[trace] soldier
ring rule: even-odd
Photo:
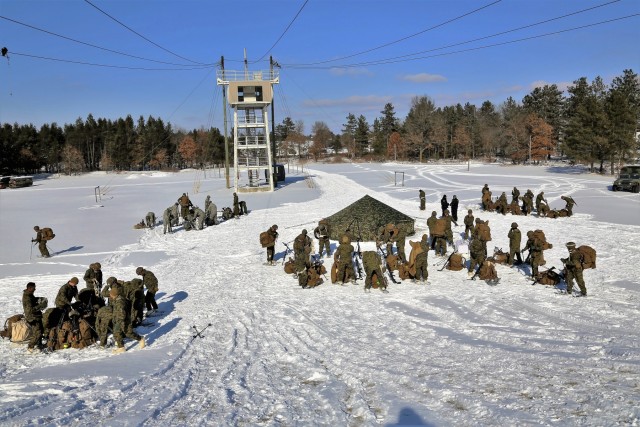
[[[486,193],[490,193],[490,191],[488,186],[489,185],[485,183],[482,189],[482,193],[483,199]]]
[[[68,312],[72,309],[71,304],[71,300],[75,298],[76,300],[78,294],[77,285],[79,281],[77,277],[72,277],[69,281],[60,288],[55,301],[55,306]]]
[[[116,349],[114,349],[113,353],[122,353],[126,351],[123,341],[125,336],[139,342],[139,348],[145,348],[145,339],[136,333],[133,329],[130,314],[130,302],[122,294],[121,288],[117,287],[112,287],[110,291],[110,296],[113,306],[113,334],[116,345]]]
[[[403,227],[398,227],[398,233],[395,240],[397,255],[403,263],[406,263],[407,261],[405,250],[407,233]]]
[[[468,270],[468,276],[473,276],[476,272],[476,265],[479,269],[485,261],[487,255],[485,245],[478,237],[474,237],[471,241],[469,247],[470,258],[470,262]]]
[[[485,186],[482,190],[482,205],[484,210],[489,210],[489,206],[492,201],[492,194],[487,185],[486,183]]]
[[[420,206],[420,210],[425,210],[426,206],[426,197],[425,193],[421,188],[419,191]]]
[[[533,201],[534,195],[533,193],[529,188],[523,197],[523,200],[522,211],[524,215],[528,215],[532,213],[533,209]]]
[[[351,243],[349,238],[347,235],[343,235],[340,240],[340,244],[336,250],[334,256],[334,262],[336,265],[336,279],[338,283],[344,283],[350,279],[355,285],[355,274],[353,266],[353,259],[354,247]]]
[[[544,191],[541,191],[537,196],[535,202],[536,211],[540,212],[540,205],[543,201],[548,204],[547,200],[544,197]]]
[[[274,258],[275,248],[275,244],[278,237],[278,231],[277,233],[278,226],[274,224],[266,231],[269,240],[266,247],[267,255],[267,262],[270,266],[275,264]]]
[[[451,209],[451,216],[453,221],[457,226],[458,217],[458,213],[457,215],[459,201],[456,195],[454,195],[450,205]]]
[[[106,306],[100,308],[97,313],[95,325],[100,347],[103,348],[106,346],[109,329],[112,328],[113,309],[114,303],[110,297],[110,290],[115,287],[120,288],[120,292],[122,292],[122,286],[114,276],[107,278],[106,285],[102,291],[102,296],[107,299],[108,302]]]
[[[204,204],[205,208],[205,212],[207,212],[208,209],[211,204],[212,204],[211,197],[210,195],[207,195]]]
[[[171,207],[172,217],[173,218],[171,224],[174,227],[179,225],[179,213],[180,215],[179,203],[175,202]]]
[[[568,213],[567,216],[572,216],[572,209],[575,204],[575,201],[569,196],[561,196],[561,199],[565,201],[566,205],[565,204],[565,209],[566,209]]]
[[[470,208],[468,211],[468,213],[463,220],[465,225],[464,238],[467,240],[471,239],[472,231],[473,233],[474,223],[474,217]]]
[[[363,264],[366,276],[365,281],[365,290],[369,290],[374,284],[378,288],[387,289],[386,281],[383,275],[386,271],[386,267],[382,264],[380,254],[374,251],[365,251],[363,254]],[[374,273],[376,276],[375,283],[373,277]]]
[[[42,310],[46,309],[47,303],[46,298],[38,298],[34,296],[36,285],[34,282],[28,282],[23,293],[22,301],[25,321],[31,326],[31,338],[28,344],[27,350],[31,353],[39,351],[42,344],[43,328],[42,318],[43,318]]]
[[[533,231],[528,231],[527,234],[528,239],[525,248],[522,250],[529,250],[528,259],[529,257],[529,262],[532,268],[532,275],[531,277],[535,279],[538,275],[538,267],[543,264],[544,260],[543,255],[543,247],[542,242],[535,238]]]
[[[330,231],[330,227],[328,222],[325,218],[319,221],[319,225],[314,229],[314,236],[319,242],[318,256],[321,258],[324,249],[326,253],[326,256],[331,257],[330,241],[329,237]]]
[[[568,242],[566,246],[569,252],[569,257],[561,259],[565,266],[565,279],[567,286],[567,294],[571,295],[573,286],[573,281],[575,280],[581,292],[581,296],[587,296],[587,291],[583,276],[582,258],[580,253],[576,249],[576,244],[573,242]]]
[[[546,217],[549,213],[550,211],[549,207],[546,203],[542,202],[539,204],[538,211],[538,215],[542,217]]]
[[[520,192],[514,185],[512,192],[512,203],[518,203],[519,198],[520,194]]]
[[[172,224],[174,220],[173,214],[174,208],[173,210],[173,206],[172,206],[164,210],[163,217],[163,225],[164,227],[163,234],[166,234],[167,230],[171,233],[172,233]]]
[[[98,295],[102,287],[102,277],[101,264],[97,262],[90,264],[89,269],[87,269],[83,277],[86,287],[87,288],[96,290],[96,294]]]
[[[144,299],[145,304],[146,308],[146,316],[153,314],[158,308],[155,296],[159,289],[158,285],[158,281],[155,275],[150,270],[146,270],[142,267],[138,267],[136,270],[136,274],[142,276],[142,280],[143,284],[147,289]]]
[[[307,234],[307,230],[303,229],[300,235],[295,238],[293,250],[294,250],[294,258],[296,267],[296,271],[300,271],[304,270],[309,262],[310,253],[311,253],[312,242],[311,238]]]
[[[236,218],[241,215],[249,213],[246,206],[246,203],[243,201],[239,201],[237,193],[233,192],[233,214]]]
[[[180,198],[179,196],[178,202],[180,206],[180,212],[183,219],[183,220],[187,218],[189,214],[189,208],[193,205],[186,193],[182,193],[184,194]]]
[[[446,223],[445,230],[445,236],[444,236],[447,243],[449,243],[453,248],[454,246],[452,227],[452,219],[449,213],[448,209],[445,209],[443,216],[443,220],[444,218]],[[445,253],[446,251],[446,246],[445,248]]]
[[[205,209],[205,223],[207,226],[216,225],[218,224],[217,215],[217,206],[213,203],[210,201],[208,205],[206,205]],[[206,200],[205,203],[206,204]]]
[[[205,221],[206,216],[204,211],[197,206],[195,206],[193,210],[192,222],[193,221],[197,222],[196,223],[196,227],[199,231],[203,229],[203,225]]]
[[[36,242],[38,243],[38,247],[42,257],[45,258],[49,258],[50,256],[48,249],[46,245],[46,241],[44,238],[39,226],[34,226],[34,231],[36,231],[36,238],[31,240],[33,241],[31,242]]]
[[[517,200],[513,200],[509,206],[509,211],[510,211],[512,215],[521,215],[521,210]]]
[[[194,211],[191,209],[189,209],[187,215],[183,217],[183,227],[185,231],[190,231],[194,229],[195,229],[194,216]]]
[[[135,326],[141,323],[143,319],[143,313],[145,301],[144,288],[142,280],[137,278],[135,278],[124,283],[122,296],[123,295],[130,304],[129,306],[131,311],[130,318],[132,325]]]
[[[514,265],[514,256],[518,257],[517,258],[517,263],[520,264],[522,263],[520,252],[521,238],[521,233],[516,222],[511,223],[511,228],[508,234],[509,242],[509,246],[510,250],[509,255],[507,262],[512,266]]]
[[[449,201],[448,203],[446,193],[442,198],[440,204],[441,202],[441,206],[442,214],[444,217],[444,212],[448,209],[449,205]]]
[[[151,212],[148,212],[145,218],[145,223],[146,227],[151,228],[153,228],[155,225],[156,220],[155,213],[150,211]]]
[[[432,211],[431,217],[428,218],[426,222],[429,230],[429,234],[431,241],[431,249],[435,249],[435,236],[433,235],[435,223],[437,219],[437,213],[436,211]]]
[[[422,282],[426,282],[428,278],[428,254],[429,248],[428,236],[424,233],[420,242],[420,248],[423,250],[415,257],[415,270],[416,268],[415,280],[419,280]]]
[[[507,197],[505,192],[502,192],[497,201],[497,209],[496,209],[498,213],[503,213],[501,214],[506,215],[508,202]]]
[[[386,244],[386,252],[385,256],[393,254],[392,248],[394,243],[397,239],[398,229],[394,224],[388,222],[388,224],[379,228],[378,233],[377,245],[379,248],[382,244]]]

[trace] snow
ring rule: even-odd
[[[197,231],[162,234],[162,226],[147,231],[131,228],[151,210],[159,217],[184,191],[202,208],[207,194],[219,208],[231,205],[232,193],[219,170],[157,173],[92,174],[38,178],[32,188],[0,190],[0,320],[22,311],[21,295],[27,281],[37,282],[36,296],[47,296],[51,305],[60,286],[73,276],[82,277],[90,262],[101,262],[104,277],[133,278],[139,264],[154,272],[161,283],[157,299],[161,313],[136,330],[147,338],[147,348],[139,349],[135,341],[126,341],[127,352],[119,355],[97,348],[59,350],[51,354],[28,355],[24,346],[0,342],[0,425],[484,425],[640,425],[640,280],[638,276],[640,260],[640,197],[636,194],[610,192],[611,178],[592,175],[579,168],[460,164],[437,165],[373,164],[312,164],[303,171],[289,170],[286,183],[273,193],[239,194],[251,210],[249,215]],[[570,240],[596,248],[598,269],[584,271],[589,297],[573,299],[552,287],[535,285],[523,276],[529,271],[496,266],[501,280],[497,287],[468,279],[466,272],[439,271],[438,259],[430,252],[429,286],[405,282],[389,285],[389,293],[364,292],[362,284],[337,286],[328,281],[314,289],[302,289],[282,270],[283,243],[366,194],[416,218],[416,234],[409,239],[419,241],[432,210],[439,212],[442,194],[459,196],[459,220],[469,208],[491,224],[493,240],[488,246],[507,248],[510,223],[516,220],[523,232],[541,227],[554,248],[545,252],[546,267],[561,266],[560,258],[568,256],[564,243]],[[574,217],[554,219],[504,216],[478,210],[482,184],[488,183],[495,197],[516,185],[522,191],[544,192],[553,209],[563,207],[562,194],[575,198]],[[57,236],[49,246],[54,257],[44,260],[28,253],[33,225],[52,227]],[[257,236],[273,224],[280,225],[275,267],[265,266],[266,255]],[[427,192],[427,211],[418,210],[419,188]],[[404,172],[404,186],[394,186],[394,171]],[[93,190],[99,185],[104,194],[97,202]],[[464,232],[461,220],[454,233]],[[361,250],[374,249],[368,241]]]

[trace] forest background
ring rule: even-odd
[[[387,159],[411,161],[461,160],[478,159],[536,163],[554,156],[573,162],[587,164],[593,172],[614,174],[619,165],[637,160],[640,147],[640,80],[634,70],[628,69],[607,85],[600,76],[590,81],[584,76],[576,80],[563,92],[554,84],[535,88],[519,102],[510,97],[498,106],[487,100],[479,107],[470,103],[438,107],[428,95],[413,97],[407,116],[403,119],[396,117],[394,105],[388,102],[371,125],[363,115],[349,113],[340,133],[334,133],[324,121],[315,121],[307,134],[304,121],[286,117],[272,132],[279,160],[311,157],[315,162],[326,157],[381,161]],[[225,158],[225,136],[218,128],[186,130],[176,128],[159,118],[140,116],[136,121],[129,115],[119,119],[94,118],[90,112],[86,119],[79,118],[72,124],[44,124],[38,129],[32,124],[4,123],[0,129],[0,174],[66,173],[71,174],[85,171],[150,170],[165,170],[221,164]],[[228,135],[230,145],[234,139]]]

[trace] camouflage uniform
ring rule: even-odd
[[[99,291],[102,287],[102,274],[101,267],[100,263],[93,263],[88,267],[90,267],[85,273],[83,277],[87,288],[92,289],[96,289],[96,287]]]
[[[180,212],[183,219],[187,218],[189,214],[189,209],[192,205],[192,203],[186,193],[182,193],[184,194],[178,199],[178,202],[180,206]]]
[[[569,257],[562,260],[565,265],[565,279],[567,286],[567,293],[571,295],[574,278],[577,283],[583,297],[587,295],[587,291],[583,276],[582,258],[580,253],[576,249],[576,245],[572,242],[568,242],[566,245],[569,251]]]
[[[524,215],[528,215],[532,213],[533,209],[533,200],[534,196],[530,189],[529,188],[521,200],[523,200],[522,209]]]
[[[196,206],[193,210],[194,214],[193,215],[193,220],[191,221],[195,220],[196,222],[196,226],[198,230],[202,230],[203,228],[203,224],[205,220],[205,213],[203,210]]]
[[[378,240],[377,245],[379,248],[382,244],[386,244],[386,256],[393,254],[392,247],[397,238],[396,230],[394,224],[390,223],[384,226],[383,226],[378,229]]]
[[[427,225],[429,230],[429,234],[431,241],[430,243],[431,249],[435,249],[435,237],[433,234],[434,226],[437,219],[437,215],[436,211],[433,211],[431,215],[432,216],[428,218],[426,222]]]
[[[173,206],[166,209],[163,214],[163,221],[164,229],[163,234],[166,234],[167,230],[171,233],[172,233],[172,223],[174,219],[173,214]]]
[[[543,201],[546,203],[547,203],[546,199],[544,197],[544,191],[541,191],[537,196],[535,201],[536,211],[540,212],[540,206]]]
[[[426,197],[425,193],[421,188],[419,191],[420,206],[420,210],[425,210],[426,206]]]
[[[131,303],[122,295],[117,295],[113,303],[113,312],[112,316],[113,328],[113,333],[114,339],[118,348],[122,348],[123,346],[124,337],[130,338],[139,341],[143,338],[134,331],[130,315]]]
[[[567,210],[568,214],[568,216],[572,216],[572,209],[575,204],[575,201],[569,196],[563,196],[560,198],[564,200],[566,204],[565,209]]]
[[[130,302],[131,312],[130,318],[131,322],[134,326],[142,322],[145,299],[143,282],[141,279],[135,278],[124,284],[123,294],[128,301]]]
[[[31,326],[32,332],[32,337],[28,344],[28,349],[32,349],[37,346],[39,347],[42,343],[43,329],[43,325],[42,321],[43,315],[41,310],[47,306],[43,307],[38,298],[34,296],[35,288],[35,283],[29,282],[26,289],[23,291],[22,302],[25,320]]]
[[[150,271],[146,270],[141,267],[136,268],[136,273],[142,277],[143,286],[147,288],[147,291],[144,298],[145,305],[148,313],[158,309],[157,302],[156,304],[155,296],[159,289],[158,285],[158,281],[155,275]]]
[[[205,219],[207,226],[215,225],[218,224],[217,215],[217,207],[214,203],[210,202],[209,203],[207,207],[206,205],[205,212]]]
[[[422,252],[416,256],[415,261],[415,267],[416,271],[415,278],[417,280],[426,281],[428,278],[428,256],[429,246],[428,237],[425,233],[420,241],[420,245]]]
[[[309,259],[311,251],[312,242],[311,238],[307,234],[307,230],[303,229],[300,235],[297,236],[294,241],[294,248],[293,246],[296,271],[301,271],[306,269]]]
[[[77,288],[78,280],[75,276],[60,288],[55,300],[55,304],[56,308],[63,309],[67,311],[71,310],[71,299],[77,298],[78,292]]]
[[[269,234],[271,244],[266,247],[267,255],[267,263],[274,264],[275,244],[278,237],[278,231],[277,233],[278,226],[274,224],[267,230],[268,236]]]
[[[175,226],[179,225],[179,205],[176,201],[176,203],[170,207],[171,211],[172,221],[170,225]]]
[[[513,190],[512,191],[512,203],[518,203],[519,198],[520,194],[520,191],[514,186]]]
[[[486,258],[487,252],[486,254],[485,244],[478,238],[473,238],[469,246],[470,256],[470,262],[468,270],[469,274],[474,274],[475,272],[476,266],[479,267],[483,264]]]
[[[543,246],[539,239],[535,238],[532,231],[527,232],[528,239],[525,247],[523,250],[530,250],[529,257],[530,261],[529,261],[532,268],[532,277],[536,278],[538,274],[538,267],[544,263],[543,250]]]
[[[319,242],[318,254],[321,258],[324,249],[327,256],[331,256],[330,241],[329,237],[330,233],[330,227],[326,220],[321,220],[318,226],[314,230],[314,236]]]
[[[208,209],[212,202],[211,201],[211,196],[209,195],[207,195],[204,204],[205,208],[205,212],[207,212]]]
[[[386,269],[382,264],[380,255],[376,252],[372,251],[365,251],[363,254],[363,264],[366,276],[365,281],[365,289],[369,289],[373,286],[372,279],[372,275],[375,273],[378,277],[378,287],[386,288],[385,281],[383,275]]]
[[[483,210],[487,210],[488,208],[488,203],[491,202],[491,192],[487,184],[486,183],[482,189],[482,204]]]
[[[153,228],[155,225],[156,220],[155,213],[153,212],[148,212],[145,218],[145,223],[148,228]]]
[[[113,316],[113,304],[108,305],[100,308],[97,313],[95,325],[97,334],[100,342],[100,346],[104,347],[106,345],[108,336],[109,328],[113,328],[112,320]]]
[[[503,192],[500,196],[497,201],[498,205],[496,210],[504,215],[506,215],[508,203],[507,197],[505,192]]]
[[[467,240],[471,238],[472,233],[474,226],[474,217],[472,213],[472,210],[468,210],[468,214],[465,217],[463,221],[465,226],[464,236]]]
[[[448,210],[445,210],[443,218],[444,218],[446,223],[445,232],[445,239],[453,248],[454,244],[453,240],[452,223],[452,219],[450,215]],[[446,251],[446,245],[445,247],[445,253]]]
[[[510,253],[509,251],[509,257],[507,261],[510,265],[514,265],[514,257],[517,257],[518,263],[522,263],[520,252],[521,240],[521,233],[518,227],[518,223],[512,223],[510,231],[508,233]]]
[[[397,255],[403,263],[407,262],[405,251],[407,233],[406,232],[402,227],[399,227],[399,231],[396,240]]]
[[[45,258],[49,258],[50,254],[46,245],[46,241],[43,237],[43,236],[42,232],[38,226],[35,226],[34,229],[35,230],[37,234],[35,239],[32,239],[32,242],[36,242],[38,243],[38,247],[42,257]]]
[[[240,209],[239,200],[237,195],[238,194],[234,192],[233,195],[233,215],[236,217],[242,214],[241,210]]]
[[[345,282],[350,279],[355,281],[355,274],[353,266],[353,261],[354,246],[350,244],[348,239],[343,238],[334,255],[334,263],[337,263],[336,273],[337,281],[340,282]]]

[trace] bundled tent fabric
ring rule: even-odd
[[[375,199],[368,195],[365,196],[331,216],[326,218],[331,226],[329,238],[333,240],[339,240],[342,235],[347,234],[351,237],[352,243],[359,237],[364,241],[375,241],[377,234],[379,228],[387,224],[392,223],[406,232],[407,237],[415,233],[415,220],[399,211]]]

